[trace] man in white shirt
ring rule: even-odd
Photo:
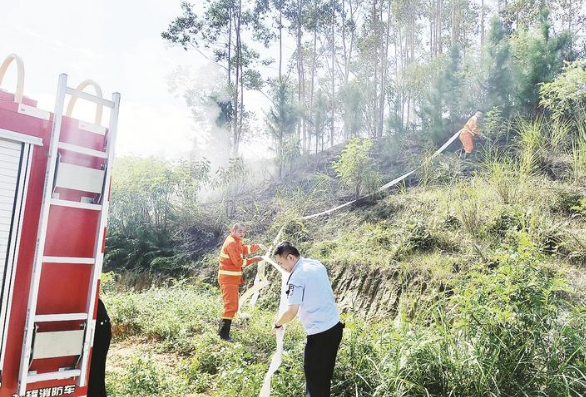
[[[307,340],[304,357],[304,369],[306,381],[306,397],[329,397],[336,357],[342,337],[344,324],[340,322],[339,313],[326,269],[319,261],[301,257],[299,251],[290,242],[282,242],[277,247],[274,253],[277,263],[290,274],[287,284],[288,308],[273,325],[273,329],[278,329],[295,318],[298,314],[307,335]]]

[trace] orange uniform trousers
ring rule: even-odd
[[[474,149],[474,144],[473,135],[465,129],[464,129],[460,131],[459,138],[463,146],[464,151],[468,154],[469,154],[473,153]]]
[[[222,319],[233,319],[235,315],[238,310],[239,304],[239,284],[232,284],[220,283],[221,293],[222,293],[223,305]]]

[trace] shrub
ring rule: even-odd
[[[583,199],[580,199],[579,203],[571,207],[572,213],[578,216],[585,217],[586,217],[586,198],[581,198]]]
[[[586,111],[586,92],[584,84],[586,80],[586,62],[583,60],[572,62],[567,62],[564,67],[562,73],[557,76],[552,82],[546,83],[541,85],[540,92],[541,99],[540,104],[551,112],[554,119],[575,119],[576,115],[584,114]]]
[[[502,207],[499,211],[495,218],[490,221],[487,225],[487,230],[488,234],[503,238],[508,234],[512,232],[517,232],[522,230],[524,221],[523,218],[524,215],[519,207]]]
[[[583,195],[576,191],[560,190],[556,195],[553,203],[551,209],[556,212],[566,215],[572,216],[581,214],[583,210],[584,202],[586,199]]]
[[[508,121],[503,115],[501,109],[495,106],[487,112],[483,122],[483,134],[488,137],[492,140],[498,141],[503,140],[507,140],[509,133],[510,126]]]
[[[360,197],[363,192],[373,193],[380,184],[380,176],[374,167],[374,162],[370,155],[371,150],[374,144],[371,140],[361,140],[358,138],[353,138],[345,147],[342,152],[338,161],[333,162],[332,166],[344,184],[353,188],[356,200]]]

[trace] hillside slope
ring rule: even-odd
[[[301,247],[306,255],[320,259],[330,268],[335,290],[342,306],[347,309],[353,308],[367,317],[387,315],[396,312],[398,300],[404,290],[422,291],[428,288],[442,288],[444,280],[481,262],[500,249],[513,232],[528,232],[553,266],[580,274],[581,265],[586,258],[586,226],[583,206],[586,190],[580,183],[571,183],[571,160],[562,154],[542,158],[538,170],[529,176],[521,175],[510,165],[500,163],[498,158],[467,161],[457,160],[450,149],[432,162],[427,162],[422,148],[406,144],[389,148],[388,143],[378,146],[373,155],[385,183],[424,163],[424,167],[401,184],[378,196],[367,199],[328,215],[307,221],[300,220],[301,216],[332,208],[353,198],[351,192],[340,185],[331,168],[331,163],[340,153],[339,147],[309,159],[301,159],[284,183],[275,184],[250,196],[248,205],[243,205],[236,218],[246,221],[251,229],[249,240],[271,242],[281,226],[287,225],[283,238],[293,241]],[[218,236],[206,249],[208,254],[193,267],[193,275],[215,284],[217,252],[224,236]],[[252,270],[248,276],[248,287],[254,278]],[[581,283],[580,275],[571,279]]]
[[[283,237],[297,244],[304,255],[321,260],[328,267],[336,295],[347,326],[332,391],[337,396],[510,396],[515,395],[580,396],[586,394],[586,321],[583,266],[586,261],[586,189],[567,154],[550,152],[537,158],[529,169],[521,167],[526,152],[498,150],[498,154],[487,153],[482,161],[460,162],[451,153],[429,163],[405,184],[381,196],[368,199],[324,217],[302,221],[299,216],[328,208],[351,197],[326,170],[334,154],[324,155],[314,169],[301,167],[284,183],[270,187],[239,208],[236,218],[248,220],[251,241],[271,241],[281,226],[286,226]],[[193,277],[143,291],[129,290],[119,284],[105,283],[105,297],[116,329],[115,364],[110,371],[110,390],[114,396],[164,395],[257,396],[275,342],[269,331],[278,300],[278,281],[263,291],[251,320],[237,319],[235,326],[236,345],[221,343],[215,334],[221,305],[215,280],[219,237],[193,266]],[[274,395],[286,397],[302,395],[302,368],[303,334],[297,322],[288,333],[284,369],[273,380]],[[417,161],[412,157],[390,162],[380,150],[376,161],[390,180]],[[254,278],[254,269],[248,269],[248,287]],[[270,278],[276,281],[276,273],[270,270]]]

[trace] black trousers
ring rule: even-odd
[[[98,308],[92,353],[87,396],[90,397],[107,397],[105,381],[106,361],[112,335],[110,320],[101,299],[98,303]]]
[[[342,337],[344,324],[340,322],[336,325],[328,330],[317,334],[307,336],[307,340],[304,357],[304,370],[306,381],[306,397],[329,397],[336,357]]]

